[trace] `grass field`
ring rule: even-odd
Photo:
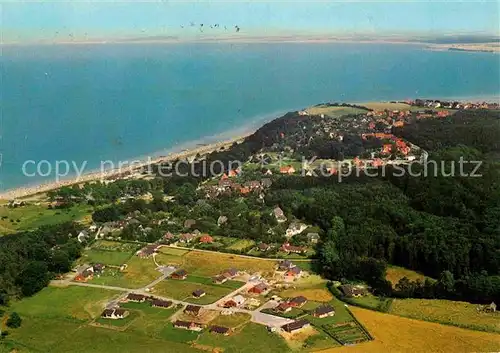
[[[90,249],[92,250],[85,251],[79,260],[87,263],[101,263],[107,265],[119,266],[125,263],[133,256],[133,252],[127,252],[104,250],[96,250]]]
[[[323,114],[329,117],[338,117],[344,115],[351,114],[355,114],[366,113],[366,111],[361,109],[349,107],[334,107],[322,106],[319,106],[315,107],[310,107],[306,109],[310,114],[314,115],[318,115]]]
[[[236,332],[229,336],[223,336],[211,333],[207,331],[202,333],[196,343],[199,345],[223,349],[224,353],[250,353],[263,352],[284,353],[290,351],[284,340],[279,335],[268,332],[265,326],[249,323],[243,329]]]
[[[242,239],[237,241],[228,247],[227,248],[227,249],[232,250],[243,250],[256,244],[255,243],[255,242],[251,240]]]
[[[390,281],[394,287],[398,282],[401,278],[406,277],[411,281],[414,281],[419,280],[424,281],[426,277],[424,275],[414,271],[402,267],[394,266],[390,266],[387,268],[386,275],[386,279]]]
[[[38,205],[30,205],[14,208],[9,208],[4,205],[0,206],[0,234],[7,234],[22,230],[28,230],[37,228],[43,225],[49,225],[61,223],[68,221],[74,221],[79,220],[92,212],[92,208],[90,206],[78,205],[68,209],[48,209],[47,204],[42,204]]]
[[[110,269],[105,269],[103,275],[96,277],[89,282],[91,283],[103,285],[116,286],[127,288],[140,288],[152,282],[156,279],[161,276],[160,272],[156,270],[156,266],[154,262],[153,258],[145,258],[143,259],[133,255],[127,263],[127,268],[122,272]],[[161,255],[158,255],[158,260],[161,264]]]
[[[97,288],[73,286],[62,288],[46,287],[34,296],[22,300],[11,304],[10,311],[14,311],[25,317],[37,317],[46,319],[55,318],[60,318],[69,319],[77,321],[85,321],[99,316],[107,302],[112,298],[118,296],[116,292]]]
[[[329,302],[333,299],[333,295],[326,288],[319,286],[321,287],[307,288],[303,288],[289,289],[282,291],[279,295],[286,298],[290,298],[298,296],[303,296],[310,300],[320,302]]]
[[[416,319],[435,322],[483,331],[487,331],[500,333],[500,313],[486,313],[477,311],[478,305],[465,302],[459,302],[443,300],[407,299],[398,299],[393,301],[391,306],[390,313]]]
[[[121,304],[121,307],[132,310],[140,311],[142,314],[127,328],[127,332],[133,332],[142,334],[150,337],[159,338],[163,338],[163,328],[170,324],[170,318],[174,313],[182,308],[182,306],[177,306],[167,309],[151,307],[149,303],[138,303],[130,302]]]
[[[166,279],[158,283],[154,288],[154,294],[179,300],[183,300],[201,305],[210,304],[225,296],[234,290],[234,289],[228,287],[207,285],[188,281],[189,280],[182,281],[170,279]],[[205,291],[206,295],[198,299],[192,297],[192,292],[198,289],[201,289]]]
[[[235,313],[231,315],[220,315],[210,322],[210,325],[216,325],[225,327],[234,328],[238,327],[247,322],[250,321],[251,317],[249,314],[243,313]]]
[[[213,276],[218,274],[227,268],[232,267],[252,273],[255,272],[272,273],[274,270],[275,262],[266,260],[249,258],[242,257],[230,254],[193,251],[183,255],[184,263],[183,268],[192,274],[202,276]]]
[[[497,334],[474,331],[427,322],[414,320],[355,307],[351,307],[352,312],[374,337],[374,341],[367,342],[354,346],[331,349],[324,351],[330,353],[370,353],[403,352],[426,353],[431,352],[435,353],[464,352],[494,352],[500,350],[500,341]]]

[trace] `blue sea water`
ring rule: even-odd
[[[498,96],[500,92],[499,54],[425,50],[422,46],[379,44],[134,44],[2,46],[1,64],[0,101],[1,123],[0,127],[2,160],[0,179],[3,189],[52,180],[53,176],[23,177],[22,166],[26,160],[47,160],[53,164],[58,160],[74,161],[79,164],[88,160],[86,170],[97,169],[102,160],[125,160],[178,148],[191,141],[199,141],[225,132],[253,127],[286,111],[328,101],[356,102],[424,97],[467,97]]]

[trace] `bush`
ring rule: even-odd
[[[15,312],[13,312],[9,317],[6,323],[7,326],[11,328],[18,328],[21,326],[22,320],[20,316]]]

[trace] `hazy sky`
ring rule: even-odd
[[[478,33],[499,34],[500,1],[387,1],[343,1],[302,2],[292,1],[186,1],[182,2],[166,1],[147,2],[137,1],[132,2],[116,1],[87,1],[4,2],[0,1],[2,38],[6,41],[54,40],[68,38],[70,34],[75,38],[106,38],[151,35],[204,36],[234,33],[234,26],[238,25],[242,29],[238,35],[269,34],[307,34],[311,33],[330,34],[362,33],[373,34],[435,34]],[[210,29],[216,22],[221,26],[217,29]],[[203,24],[203,33],[199,27]]]

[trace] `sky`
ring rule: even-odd
[[[339,34],[402,35],[477,34],[499,35],[500,1],[428,1],[424,0],[404,1],[311,1],[307,2],[291,1],[244,1],[240,0],[224,1],[133,1],[55,1],[33,2],[6,0],[0,2],[0,28],[3,41],[54,41],[72,38],[84,39],[99,38],[123,38],[161,35],[166,36],[192,37],[215,36],[228,34],[241,36],[250,35],[317,34],[334,35]],[[236,34],[235,25],[241,30]],[[218,29],[209,27],[218,24]]]

